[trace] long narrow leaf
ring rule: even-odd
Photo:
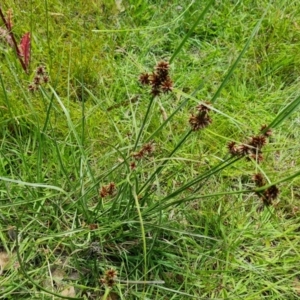
[[[20,185],[29,186],[36,188],[42,188],[56,190],[65,194],[67,194],[67,192],[62,189],[61,188],[56,186],[43,184],[39,183],[32,183],[19,180],[16,180],[4,177],[1,176],[0,179],[1,180],[5,182],[15,183]]]
[[[259,30],[261,23],[264,18],[266,14],[267,10],[266,10],[260,19],[257,23],[253,30],[244,47],[242,51],[239,55],[238,57],[229,70],[223,81],[211,100],[211,103],[214,103],[218,97],[220,93],[230,78],[237,66],[239,62],[249,47],[252,41]]]
[[[197,20],[195,21],[193,25],[185,36],[181,43],[180,44],[174,52],[172,56],[169,61],[171,64],[172,62],[178,54],[194,30],[195,28],[203,18],[208,11],[210,7],[214,1],[215,0],[211,0],[207,5],[203,11],[199,16]]]
[[[285,107],[278,115],[269,125],[267,128],[265,128],[264,132],[268,130],[269,128],[273,128],[277,127],[286,119],[297,109],[300,104],[300,96],[298,96],[295,100]]]

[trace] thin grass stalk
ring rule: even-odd
[[[166,158],[157,169],[153,172],[149,178],[144,184],[138,192],[139,195],[147,186],[149,187],[145,190],[147,191],[150,187],[150,184],[153,180],[155,176],[159,175],[159,174],[167,163],[168,162],[168,158],[171,158],[174,153],[181,147],[192,132],[192,130],[188,130],[181,139],[178,143]]]
[[[154,102],[155,97],[152,97],[149,102],[145,116],[144,116],[142,124],[137,137],[133,150],[134,151],[136,150],[140,140],[141,135],[144,129],[146,123],[148,119],[149,113],[150,115],[151,108]]]
[[[4,101],[5,99],[6,106],[8,110],[11,120],[13,119],[13,115],[11,109],[10,101],[9,100],[5,86],[3,81],[2,72],[0,72],[0,80],[2,89],[4,96]]]
[[[239,62],[249,47],[252,41],[259,30],[261,23],[265,16],[267,12],[267,9],[266,9],[259,21],[258,21],[246,43],[242,51],[237,58],[234,63],[229,70],[218,89],[212,98],[210,102],[213,103],[216,101],[222,90],[230,78],[237,66]]]
[[[143,219],[140,206],[138,197],[134,185],[130,185],[132,186],[132,194],[134,198],[135,202],[135,206],[137,210],[139,220],[140,224],[142,238],[143,244],[143,248],[144,266],[144,279],[146,282],[147,278],[147,252],[146,237]]]
[[[269,125],[265,128],[263,132],[266,132],[268,129],[275,128],[279,125],[286,119],[297,109],[300,104],[300,96],[298,96],[298,97],[284,108]]]
[[[46,32],[47,40],[48,52],[48,56],[50,64],[50,70],[52,73],[52,57],[51,50],[50,39],[49,22],[49,15],[48,4],[48,0],[46,0],[44,1],[45,5],[45,9],[46,21]]]
[[[204,9],[202,13],[200,14],[198,18],[194,23],[180,44],[174,52],[172,56],[169,61],[170,65],[172,63],[175,58],[181,50],[184,45],[188,39],[189,38],[196,27],[203,18],[208,11],[211,5],[213,4],[214,0],[211,0]],[[194,4],[197,5],[197,4],[198,3]]]
[[[198,183],[203,180],[210,177],[215,174],[226,168],[241,158],[237,158],[233,159],[230,157],[228,159],[216,166],[214,168],[192,180],[175,191],[162,199],[157,203],[154,204],[148,208],[146,208],[142,213],[146,215],[154,210],[161,209],[161,205],[169,200],[174,198],[184,191],[186,190],[195,184]]]

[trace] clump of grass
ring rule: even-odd
[[[300,98],[294,95],[273,115],[266,114],[267,121],[256,118],[248,124],[237,105],[227,109],[225,95],[230,98],[230,91],[239,67],[257,36],[264,16],[260,16],[252,32],[247,32],[247,41],[239,44],[241,50],[233,60],[225,73],[224,63],[218,84],[200,82],[199,77],[194,74],[194,85],[190,83],[189,68],[180,71],[179,65],[189,64],[197,34],[208,36],[207,42],[218,36],[212,27],[207,29],[202,21],[211,6],[211,0],[190,27],[169,48],[170,53],[163,52],[157,63],[152,62],[154,57],[144,49],[132,51],[123,48],[121,71],[116,70],[114,59],[113,74],[102,81],[103,90],[98,91],[81,77],[79,85],[85,101],[71,102],[72,60],[87,61],[80,56],[70,57],[66,92],[62,92],[64,86],[63,71],[53,75],[56,57],[49,57],[49,72],[51,80],[46,90],[36,78],[34,93],[27,92],[28,84],[23,84],[22,78],[17,81],[28,105],[29,117],[16,113],[14,100],[5,88],[9,81],[3,81],[2,92],[6,95],[5,106],[10,113],[5,117],[14,122],[14,131],[3,128],[2,132],[1,167],[1,247],[6,259],[16,251],[19,263],[2,271],[1,284],[3,297],[13,297],[17,294],[25,299],[36,295],[43,297],[105,299],[116,297],[127,299],[147,298],[156,299],[221,298],[234,299],[239,298],[252,299],[267,297],[277,299],[297,297],[298,272],[296,268],[298,239],[296,234],[298,217],[296,209],[286,215],[280,204],[300,172],[296,170],[278,176],[274,171],[272,161],[274,154],[285,149],[280,140],[280,126],[299,106]],[[112,28],[111,34],[119,46],[130,32],[121,30],[119,37]],[[137,19],[147,6],[144,1],[141,7],[131,7]],[[58,134],[54,122],[65,122],[66,133]],[[99,109],[113,126],[102,127]],[[24,125],[29,118],[31,122],[26,133],[18,128],[18,121]],[[184,19],[193,8],[195,18],[198,7],[190,5],[183,13]],[[47,31],[49,56],[51,52],[51,25]],[[119,97],[120,93],[129,97],[115,104],[112,98]],[[180,17],[174,27],[177,35],[181,29]],[[42,101],[44,108],[40,113],[34,104]],[[144,72],[144,64],[154,68],[153,72]],[[46,75],[43,67],[33,77]],[[85,8],[94,21],[93,8]],[[158,112],[163,110],[168,112],[161,119]],[[142,74],[139,78],[142,87],[137,83],[138,69]],[[18,79],[18,73],[11,68],[11,74]],[[243,86],[238,81],[235,92]],[[112,42],[108,42],[107,48],[115,46]],[[60,68],[65,69],[67,64],[62,62]],[[140,67],[133,69],[133,61]],[[126,83],[126,93],[121,87]],[[137,23],[145,24],[144,18]],[[260,128],[262,122],[269,124]],[[56,20],[61,25],[66,21]]]

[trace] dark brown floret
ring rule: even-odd
[[[147,155],[149,155],[153,153],[155,148],[154,144],[153,142],[149,142],[149,143],[144,144],[141,149],[137,152],[133,153],[132,156],[136,159],[141,159]]]
[[[105,271],[105,276],[106,278],[115,279],[117,276],[117,271],[113,269],[108,269],[110,270]]]
[[[239,153],[237,145],[236,147],[236,142],[232,141],[233,142],[229,142],[227,146],[230,153],[231,154],[234,156],[238,155]]]
[[[149,85],[150,83],[150,75],[148,73],[144,73],[140,75],[139,80],[141,84],[145,85]]]
[[[44,75],[43,77],[43,81],[44,83],[48,83],[49,81],[49,76]]]
[[[250,154],[251,152],[251,147],[249,145],[243,144],[241,146],[240,144],[237,148],[237,151],[239,155],[244,156],[246,156]]]
[[[153,72],[150,77],[150,81],[153,88],[155,88],[159,89],[162,83],[161,79],[157,74]]]
[[[105,271],[105,273],[103,277],[99,279],[100,283],[103,285],[105,285],[110,288],[114,286],[116,282],[117,276],[117,271],[113,269],[108,269],[110,270]]]
[[[136,163],[134,161],[130,163],[130,168],[131,170],[135,170],[136,168]]]
[[[144,153],[141,151],[137,152],[132,153],[132,157],[133,157],[138,160],[142,159],[144,157]]]
[[[154,144],[152,142],[148,142],[150,143],[145,143],[147,144],[143,145],[142,150],[144,152],[147,154],[149,154],[153,153],[155,148],[154,149]]]
[[[167,77],[167,79],[161,84],[161,88],[164,93],[167,93],[172,91],[173,87],[173,83],[169,77]]]
[[[36,85],[32,83],[33,84],[30,84],[28,85],[28,89],[30,92],[34,92],[38,89],[37,85]]]
[[[260,149],[266,144],[266,137],[262,135],[257,135],[259,136],[252,136],[250,142],[249,140],[249,145],[250,145],[255,148]]]
[[[42,75],[40,76],[45,75],[45,67],[43,66],[39,66],[38,68],[37,66],[36,73],[38,75]]]
[[[269,188],[264,191],[263,196],[266,199],[271,202],[277,198],[279,194],[279,189],[274,185],[270,186]]]
[[[89,228],[90,230],[94,230],[98,229],[98,224],[89,224]]]
[[[165,81],[168,76],[169,70],[169,63],[167,62],[162,61],[158,63],[156,67],[156,73],[158,77],[159,77],[161,82]]]
[[[115,280],[113,279],[107,279],[106,281],[106,285],[111,288],[114,286],[115,282]]]
[[[113,196],[115,194],[116,190],[116,186],[114,182],[112,182],[107,185],[102,186],[100,190],[100,196],[103,198],[107,197],[109,194],[109,196]]]
[[[169,64],[165,62],[161,62],[160,64],[156,66],[156,73],[159,78],[161,82],[165,81],[169,74]]]
[[[140,75],[139,80],[142,84],[147,85],[151,85],[151,93],[153,97],[159,96],[162,92],[167,93],[172,91],[173,87],[173,83],[169,76],[169,63],[167,62],[162,61],[157,64],[154,71],[150,74],[148,73],[144,73]]]
[[[107,188],[108,187],[105,186],[101,187],[100,194],[101,198],[105,198],[108,194]]]
[[[168,71],[170,66],[168,62],[162,61],[160,62],[156,65],[156,70],[161,71],[161,70],[166,71]]]
[[[264,205],[266,206],[270,206],[274,200],[278,197],[279,193],[279,189],[274,185],[272,185],[264,191],[262,192],[257,192],[257,194],[261,199],[262,200]]]
[[[34,84],[39,85],[41,82],[41,77],[37,75],[34,77]]]
[[[200,104],[196,106],[196,108],[199,112],[203,112],[207,113],[210,112],[211,109],[207,106],[211,104],[208,102],[203,103],[205,104]]]
[[[258,173],[253,176],[253,180],[255,183],[257,187],[261,187],[265,185],[265,181],[262,174],[260,173]]]
[[[192,114],[189,119],[190,126],[191,126],[193,131],[196,131],[202,129],[206,127],[211,123],[212,123],[212,119],[205,113],[201,112],[196,115]]]
[[[109,195],[111,196],[115,193],[116,189],[116,186],[114,182],[112,182],[108,184],[107,189]]]

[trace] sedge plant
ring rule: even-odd
[[[168,59],[159,59],[135,77],[141,95],[127,103],[132,111],[132,131],[121,146],[112,138],[97,141],[106,150],[102,157],[97,157],[87,143],[87,119],[95,110],[82,100],[79,104],[81,116],[77,122],[72,114],[72,105],[63,98],[56,79],[44,65],[38,66],[29,85],[21,85],[13,64],[9,69],[30,109],[30,118],[15,118],[10,96],[6,91],[6,81],[0,76],[7,112],[4,116],[11,125],[3,135],[1,153],[3,174],[0,178],[2,185],[1,224],[8,223],[8,227],[1,231],[1,248],[15,257],[11,266],[1,266],[1,292],[7,299],[21,294],[23,298],[54,297],[64,299],[197,299],[205,298],[252,299],[266,296],[296,295],[288,289],[283,290],[285,280],[294,281],[298,274],[296,269],[278,283],[268,272],[269,265],[277,265],[271,251],[256,262],[247,241],[256,236],[248,227],[256,220],[258,228],[262,228],[265,246],[272,249],[284,239],[288,241],[296,260],[299,253],[288,228],[281,235],[270,220],[276,220],[276,207],[284,186],[296,179],[300,171],[292,171],[289,175],[273,180],[263,164],[267,157],[277,130],[299,107],[300,96],[296,96],[282,108],[272,120],[262,120],[260,126],[237,140],[223,136],[224,157],[215,157],[207,163],[201,160],[198,170],[185,174],[190,160],[184,158],[181,151],[187,151],[207,133],[215,134],[213,127],[222,118],[236,126],[240,125],[234,116],[225,113],[222,109],[220,96],[256,37],[267,12],[263,14],[214,93],[206,99],[197,98],[204,82],[199,82],[196,90],[186,92],[176,85],[176,63],[193,32],[213,6],[213,1],[209,1]],[[227,229],[229,217],[240,209],[244,209],[250,218],[243,229],[237,220],[235,235]],[[166,146],[165,129],[175,124],[178,116],[184,114],[184,131]],[[162,100],[172,102],[174,93],[182,98],[158,126],[155,121],[158,109],[163,113]],[[239,169],[247,170],[246,180],[241,181],[228,180],[232,186],[224,188],[223,174],[230,174]],[[99,107],[99,99],[84,83],[82,74],[80,83],[81,95],[88,94]],[[231,199],[250,199],[254,209],[239,206]],[[132,109],[140,97],[147,102],[142,118],[138,108]],[[56,122],[59,118],[64,120],[67,134],[57,134]],[[146,4],[139,6],[130,5],[133,14],[146,14]],[[254,283],[258,286],[256,292],[248,295],[241,285],[249,286]],[[221,208],[230,201],[231,211]],[[283,253],[282,261],[293,270]],[[235,273],[242,273],[240,281],[235,281]],[[39,114],[40,105],[44,108],[43,119]],[[195,104],[188,113],[185,109],[191,103]],[[116,135],[122,135],[115,124]],[[67,94],[71,95],[71,87],[67,86]],[[114,104],[107,111],[120,107]],[[254,281],[261,278],[261,285]],[[205,276],[210,279],[202,283]],[[193,163],[200,163],[194,158]]]

